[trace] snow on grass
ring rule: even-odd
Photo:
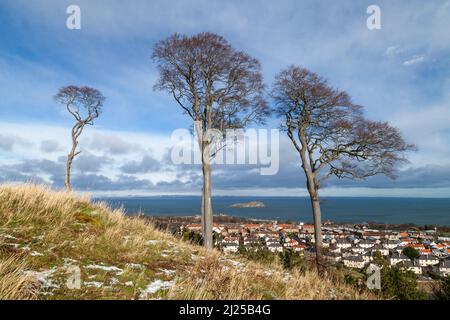
[[[167,276],[171,276],[175,274],[176,272],[175,270],[165,269],[161,269],[159,270]]]
[[[3,238],[11,240],[19,240],[19,239],[13,236],[8,234],[6,234],[2,235]]]
[[[29,254],[32,256],[43,256],[43,254],[39,252],[35,251],[33,251]]]
[[[96,269],[105,271],[110,272],[114,272],[117,274],[115,275],[120,275],[123,273],[123,269],[119,268],[115,266],[108,266],[95,264],[91,264],[89,265],[88,265],[84,268],[91,269]]]
[[[57,270],[56,266],[53,268],[48,270],[40,271],[35,271],[29,270],[24,272],[25,274],[26,275],[31,277],[35,279],[41,284],[41,287],[46,289],[59,288],[59,285],[54,283],[51,277],[52,277]]]
[[[89,282],[84,282],[84,285],[88,287],[90,287],[101,288],[104,284],[105,283],[95,281],[91,281]]]
[[[145,299],[147,298],[149,294],[153,294],[159,291],[160,290],[167,290],[171,288],[175,283],[175,281],[163,281],[159,279],[157,279],[149,284],[141,293],[140,296],[141,299]]]
[[[126,266],[132,269],[134,269],[141,270],[145,268],[142,264],[131,263],[127,263],[127,265]]]

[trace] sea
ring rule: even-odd
[[[322,221],[329,220],[336,223],[367,223],[371,222],[391,224],[441,225],[450,226],[450,198],[396,198],[388,197],[384,198],[372,197],[329,197],[321,199]],[[224,214],[233,216],[266,220],[305,222],[312,222],[312,212],[309,198],[305,197],[249,197],[221,196],[212,198],[214,214]],[[139,213],[150,216],[187,216],[198,215],[200,211],[201,198],[194,196],[153,196],[151,197],[136,197],[102,198],[94,199],[107,202],[111,207],[116,208],[122,207],[127,214],[135,214]],[[231,205],[250,201],[260,201],[264,203],[265,208],[232,208]]]

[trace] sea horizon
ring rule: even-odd
[[[450,198],[383,197],[345,197],[322,197],[322,221],[329,220],[336,223],[364,223],[369,222],[389,224],[405,224],[450,226]],[[303,222],[312,222],[312,216],[309,197],[279,196],[216,196],[212,199],[214,213],[253,219],[273,220]],[[106,202],[113,208],[123,207],[127,214],[141,213],[148,216],[191,216],[200,214],[200,196],[186,195],[161,195],[159,196],[132,196],[110,197],[98,197],[93,200]],[[252,201],[255,200],[261,201],[265,204],[265,208],[231,208],[232,204]]]

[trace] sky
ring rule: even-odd
[[[379,175],[364,181],[330,179],[321,192],[327,196],[383,196],[450,197],[450,0],[420,1],[344,1],[287,1],[224,1],[202,0],[189,1],[47,0],[0,0],[0,182],[36,182],[60,189],[63,185],[65,158],[70,147],[70,130],[74,120],[52,99],[59,88],[66,85],[87,85],[99,89],[106,97],[104,111],[93,127],[86,128],[80,140],[81,155],[74,162],[72,182],[76,191],[102,195],[200,194],[202,169],[197,165],[176,165],[170,161],[171,135],[177,129],[189,129],[191,123],[168,94],[152,90],[159,75],[150,57],[154,43],[176,33],[191,35],[206,31],[222,35],[236,48],[246,52],[261,61],[265,83],[270,87],[276,74],[282,69],[292,64],[308,68],[326,78],[332,86],[347,91],[355,103],[365,106],[365,115],[372,120],[388,121],[399,129],[407,141],[417,145],[419,151],[408,154],[409,163],[399,166],[396,181]],[[307,195],[298,157],[288,139],[281,132],[279,172],[275,175],[261,175],[257,165],[216,166],[213,171],[213,194],[218,195]],[[74,4],[81,8],[81,30],[70,30],[66,27],[67,7]],[[368,5],[379,5],[381,12],[381,29],[369,30],[366,25]],[[263,129],[278,128],[280,119],[270,118]]]

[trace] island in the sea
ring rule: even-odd
[[[259,201],[252,201],[248,202],[242,203],[236,203],[229,206],[232,208],[264,208],[265,206],[265,204],[263,202]]]

